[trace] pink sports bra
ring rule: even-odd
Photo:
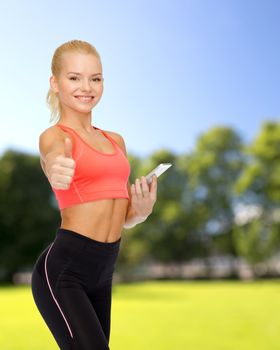
[[[68,189],[52,189],[58,202],[59,208],[62,209],[84,202],[94,201],[99,199],[112,198],[129,198],[127,184],[130,173],[130,164],[122,149],[115,140],[102,130],[93,126],[93,128],[100,130],[111,142],[114,147],[114,153],[108,154],[95,149],[84,141],[75,130],[67,126],[60,124],[55,125],[71,134],[73,140],[72,149],[72,156],[76,163],[75,172],[73,176],[72,181]]]

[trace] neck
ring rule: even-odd
[[[64,125],[69,126],[75,129],[80,129],[90,131],[92,131],[92,115],[91,111],[88,113],[80,113],[76,111],[70,110],[68,111],[63,111],[58,121],[59,124],[63,124]]]

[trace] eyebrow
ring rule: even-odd
[[[76,72],[69,72],[66,74],[71,74],[82,75],[80,73]],[[96,74],[92,74],[91,76],[102,75],[101,73],[94,73]]]

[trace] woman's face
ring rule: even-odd
[[[62,109],[71,109],[81,113],[89,113],[93,107],[97,104],[101,97],[103,92],[103,83],[102,66],[98,58],[94,54],[74,53],[64,53],[63,60],[62,69],[58,79],[54,76],[51,76],[50,81],[51,87],[54,92],[57,93],[61,103]]]

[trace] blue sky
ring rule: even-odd
[[[1,71],[1,106],[0,153],[9,147],[31,153],[38,154],[38,136],[49,124],[50,112],[44,100],[49,87],[50,65],[54,50],[65,41],[76,39],[86,40],[93,44],[101,55],[104,77],[104,91],[102,99],[92,112],[92,123],[100,128],[117,132],[124,137],[128,151],[144,157],[164,146],[179,155],[192,149],[198,136],[213,126],[222,125],[234,127],[247,143],[256,136],[264,120],[280,120],[280,92],[279,75],[280,53],[279,45],[280,31],[279,23],[280,0],[155,0],[89,1],[79,2],[70,0],[57,2],[53,0],[47,2],[11,0],[0,5]]]

